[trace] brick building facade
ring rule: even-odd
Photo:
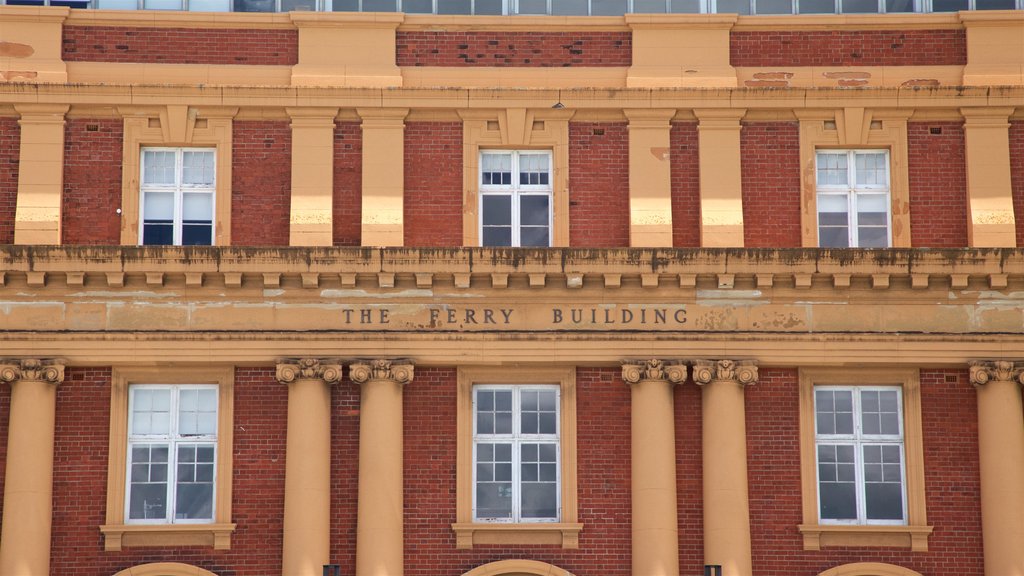
[[[403,576],[1024,576],[1024,251],[1024,31],[1021,10],[920,14],[738,16],[724,13],[605,16],[472,16],[358,12],[222,13],[0,6],[0,508],[0,576]]]

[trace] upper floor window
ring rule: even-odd
[[[129,390],[128,452],[125,512],[126,523],[181,523],[214,522],[215,481],[218,421],[218,388],[214,385],[132,385]]]
[[[546,247],[551,245],[552,207],[552,154],[547,151],[482,151],[480,161],[480,238],[483,246],[537,246]]]
[[[816,178],[819,247],[832,248],[859,247],[864,248],[882,248],[891,246],[891,234],[889,156],[887,151],[877,150],[829,150],[816,152],[817,180]]]
[[[216,171],[215,166],[216,150],[211,148],[154,148],[142,148],[141,177],[141,212],[140,243],[146,245],[211,245],[214,235],[213,223]]]

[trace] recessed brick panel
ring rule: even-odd
[[[884,562],[908,568],[926,574],[966,576],[983,575],[978,472],[976,394],[969,382],[966,370],[921,370],[921,376],[927,519],[934,528],[927,553],[914,553],[905,549],[858,547],[832,547],[819,551],[804,551],[802,537],[796,528],[802,521],[799,433],[799,399],[797,370],[784,368],[762,368],[758,384],[745,389],[747,432],[749,492],[754,576],[814,576],[831,567],[853,562]],[[957,382],[946,383],[947,374],[957,375]]]
[[[8,433],[10,414],[10,408],[11,390],[9,384],[0,388],[0,494],[3,494],[4,484],[5,480]],[[3,504],[1,496],[0,499],[0,518],[2,518]]]
[[[399,66],[446,66],[497,67],[622,67],[631,65],[631,35],[626,32],[440,32],[397,32],[397,61]]]
[[[570,246],[584,248],[629,247],[629,152],[628,125],[624,123],[601,123],[582,122],[569,124],[569,218]]]
[[[959,248],[967,246],[967,187],[964,132],[962,123],[952,122],[914,122],[908,124],[908,157],[910,197],[911,243],[914,248]]]
[[[66,244],[97,245],[117,245],[121,243],[120,233],[121,219],[117,212],[122,202],[123,121],[119,119],[67,119],[65,126],[65,143],[62,206],[62,242]]]
[[[232,196],[230,200],[232,208],[232,246],[289,246],[291,185],[291,130],[287,121],[235,121],[232,130]]]
[[[500,560],[525,558],[550,563],[579,575],[626,576],[630,575],[630,407],[628,386],[621,380],[618,368],[577,368],[577,398],[579,519],[584,525],[577,550],[566,550],[556,546],[497,545],[476,547],[471,550],[456,550],[451,524],[455,522],[456,494],[456,370],[452,368],[417,369],[415,382],[404,391],[405,576],[458,576],[477,566]]]
[[[703,573],[704,558],[703,553],[703,482],[702,453],[702,389],[690,380],[674,387],[676,471],[680,574],[698,575]]]
[[[14,234],[16,213],[20,148],[20,128],[17,118],[5,118],[0,118],[0,244],[12,244],[14,240]]]
[[[741,166],[744,231],[744,247],[769,248],[781,248],[798,247],[802,246],[800,199],[800,169],[799,124],[790,122],[769,122],[743,125],[741,131]]]
[[[355,574],[355,560],[358,494],[359,436],[360,387],[347,378],[347,370],[346,377],[339,383],[331,386],[332,407],[331,416],[331,562],[342,565],[342,574]],[[415,382],[419,382],[422,370],[417,368]]]
[[[338,122],[334,132],[334,144],[333,245],[338,246],[359,246],[361,242],[362,168],[362,134],[359,122]]]
[[[673,247],[690,248],[700,246],[700,228],[701,220],[700,197],[699,144],[697,123],[673,123],[670,131],[671,195],[673,238]]]
[[[748,67],[779,67],[783,69],[801,66],[916,66],[965,65],[967,61],[965,30],[862,30],[858,31],[766,31],[734,32],[730,33],[730,61],[733,66]]]
[[[411,122],[406,124],[404,143],[405,147],[404,240],[405,245],[411,247],[448,247],[461,246],[463,242],[463,138],[461,122]]]
[[[298,30],[171,28],[121,27],[103,26],[65,26],[63,30],[62,49],[63,61],[74,61],[129,63],[239,65],[295,65],[298,61]]]
[[[69,368],[57,393],[54,468],[54,504],[51,570],[54,574],[74,574],[86,576],[106,576],[135,565],[152,562],[179,562],[195,565],[218,574],[234,576],[262,576],[281,572],[283,504],[287,408],[287,387],[275,380],[273,368],[240,368],[236,370],[233,499],[232,519],[238,525],[232,536],[231,550],[216,550],[206,547],[131,548],[118,552],[105,552],[98,526],[105,523],[111,369],[107,368]]]
[[[1012,192],[1016,229],[1016,245],[1024,248],[1024,121],[1015,121],[1010,124],[1009,134],[1010,146],[1010,157]]]

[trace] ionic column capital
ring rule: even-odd
[[[719,360],[693,360],[693,377],[696,384],[702,386],[717,382],[732,382],[744,386],[756,384],[758,377],[758,368],[755,361],[740,361],[725,359]]]
[[[991,381],[1009,381],[1024,384],[1024,364],[1020,364],[1009,361],[970,361],[970,381],[976,388],[984,385]]]
[[[629,384],[635,384],[645,381],[666,381],[672,384],[676,384],[685,381],[687,374],[687,366],[683,364],[667,364],[663,361],[658,359],[652,359],[643,361],[622,361],[622,379]]]
[[[63,383],[65,364],[52,360],[30,359],[22,359],[20,360],[8,360],[7,363],[0,364],[0,381],[10,384],[21,381],[37,381],[58,384]]]
[[[329,385],[340,381],[342,374],[342,365],[332,360],[313,358],[294,359],[282,360],[276,367],[276,377],[279,382],[287,384],[300,380],[322,380]]]
[[[384,359],[377,359],[368,361],[354,363],[349,366],[349,375],[351,380],[359,384],[380,380],[391,381],[401,385],[411,382],[414,377],[414,367],[411,362],[403,361],[395,361]]]

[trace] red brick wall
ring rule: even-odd
[[[546,67],[566,67],[573,66],[606,67],[631,66],[631,34],[622,32],[441,32],[397,32],[397,61],[399,66]]]
[[[1009,132],[1012,193],[1016,227],[1016,245],[1024,248],[1024,122],[1020,121],[1011,122]]]
[[[629,247],[629,154],[628,125],[624,123],[601,123],[582,122],[569,124],[569,194],[570,246],[585,248]]]
[[[8,431],[10,412],[10,397],[11,391],[9,385],[5,385],[0,388],[0,494],[3,494],[6,468],[6,455],[8,439]],[[0,497],[0,518],[2,518],[3,505],[2,497]],[[2,520],[0,520],[0,525],[2,525]]]
[[[287,121],[235,121],[232,127],[232,246],[289,246],[291,183],[291,130]]]
[[[119,119],[68,119],[65,125],[65,141],[62,207],[62,242],[68,244],[103,245],[117,245],[121,243],[120,232],[121,218],[116,212],[122,202],[122,174],[123,122]]]
[[[20,148],[20,128],[17,118],[0,118],[0,244],[12,244],[14,240]]]
[[[64,61],[116,62],[123,63],[271,65],[295,65],[298,60],[298,35],[296,30],[160,28],[94,26],[64,26],[62,52]]]
[[[405,181],[404,208],[404,243],[410,247],[453,247],[463,245],[463,143],[462,122],[411,122],[406,124],[404,141],[405,153],[404,173]]]
[[[802,243],[800,201],[800,168],[799,127],[797,123],[781,122],[743,124],[741,132],[741,165],[744,230],[744,243],[746,247],[773,248],[800,247]]]
[[[456,370],[443,368],[417,369],[415,382],[404,391],[405,445],[405,572],[407,576],[457,576],[479,565],[504,559],[525,558],[551,563],[579,575],[627,576],[630,571],[630,446],[629,391],[614,368],[578,368],[577,373],[577,395],[579,519],[584,525],[579,550],[565,550],[556,546],[478,546],[471,550],[456,550],[451,524],[455,521],[456,492],[455,483],[456,453]]]
[[[788,68],[800,66],[902,66],[965,65],[967,61],[965,30],[929,30],[865,31],[766,31],[732,32],[730,36],[730,61],[733,66],[754,67],[766,66]]]
[[[673,123],[670,134],[671,192],[673,239],[673,247],[700,247],[700,208],[699,155],[699,144],[697,123]]]
[[[908,157],[910,197],[911,243],[914,247],[943,248],[967,247],[967,189],[964,133],[962,123],[952,122],[908,123]],[[932,129],[940,129],[942,134],[931,134]]]
[[[815,576],[829,567],[856,562],[885,562],[913,569],[925,574],[966,576],[983,574],[982,562],[977,443],[977,418],[975,392],[969,383],[966,370],[921,370],[927,514],[934,529],[927,553],[915,553],[902,549],[855,547],[828,548],[821,551],[804,551],[801,536],[795,527],[802,522],[800,469],[798,385],[796,369],[762,368],[759,384],[746,388],[748,465],[753,563],[755,576]],[[957,375],[957,383],[945,383],[946,374]]]
[[[206,547],[132,548],[119,552],[104,552],[102,538],[97,527],[105,522],[105,510],[111,373],[109,368],[71,368],[66,371],[65,381],[58,389],[54,473],[54,506],[51,572],[91,576],[108,576],[130,566],[149,562],[172,561],[192,564],[226,576],[252,576],[280,573],[284,478],[287,389],[275,379],[273,368],[240,368],[236,370],[233,502],[233,519],[239,525],[232,536],[232,548],[228,551],[216,551]]]
[[[331,505],[331,562],[342,565],[342,574],[355,574],[355,560],[358,489],[360,387],[349,379],[345,377],[340,383],[332,386]],[[420,369],[416,370],[416,382],[420,376]]]
[[[362,156],[362,134],[359,122],[340,122],[336,125],[334,136],[333,244],[337,246],[359,246],[361,242]]]
[[[702,447],[702,391],[690,380],[683,384],[677,385],[674,390],[677,491],[677,505],[678,513],[680,574],[697,576],[702,573],[704,563],[703,552],[703,490]]]

